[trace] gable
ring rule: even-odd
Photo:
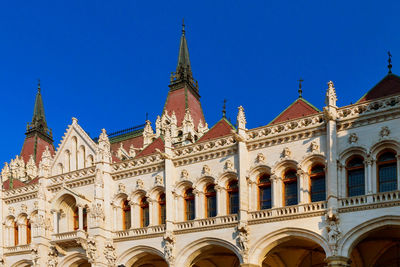
[[[197,141],[200,142],[208,140],[213,139],[231,134],[231,130],[232,130],[236,129],[228,122],[226,118],[223,118],[219,121],[208,131]]]
[[[150,144],[140,152],[137,156],[138,157],[140,157],[150,155],[156,153],[156,149],[158,149],[163,152],[165,151],[164,146],[165,148],[164,143],[161,137],[159,137]]]
[[[400,77],[396,75],[392,74],[389,74],[386,76],[377,84],[371,89],[362,97],[357,101],[359,102],[363,102],[383,97],[400,93]]]
[[[64,173],[88,167],[93,165],[95,157],[96,149],[97,145],[79,125],[78,125],[76,120],[73,120],[72,126],[70,125],[62,139],[61,143],[57,149],[56,154],[54,158],[52,169],[52,175]]]
[[[295,101],[287,108],[282,112],[274,119],[270,122],[270,124],[274,124],[282,122],[307,116],[319,113],[320,111],[306,100],[302,98],[299,98]]]

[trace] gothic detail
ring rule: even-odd
[[[104,251],[104,255],[107,261],[109,267],[114,267],[116,262],[117,257],[116,255],[115,248],[111,242],[108,242],[105,246]]]
[[[318,152],[319,152],[319,146],[317,142],[316,141],[312,141],[309,148],[309,151],[313,153]]]
[[[246,123],[247,123],[244,111],[244,108],[241,106],[238,107],[237,121],[238,129],[241,129],[246,130]]]
[[[248,245],[249,237],[249,228],[246,223],[242,222],[241,221],[237,227],[237,243],[241,251],[241,253],[244,259],[247,259],[249,250],[249,243]]]
[[[207,176],[211,175],[211,170],[209,166],[208,165],[204,165],[202,169],[202,175]]]
[[[265,157],[263,153],[258,153],[256,159],[256,163],[260,164],[265,163]]]
[[[351,133],[348,139],[348,142],[351,144],[356,143],[358,141],[358,137],[356,133],[352,133],[352,135]]]
[[[175,238],[172,232],[168,231],[167,231],[164,236],[163,239],[164,251],[165,259],[166,259],[168,263],[173,264],[175,260]]]
[[[50,267],[56,267],[58,264],[58,254],[59,254],[55,246],[50,246],[50,250],[48,254],[47,266]]]
[[[389,127],[385,126],[381,128],[380,135],[382,138],[390,135],[390,132]]]
[[[155,186],[163,186],[163,180],[162,176],[158,175],[155,177],[155,184],[154,182]]]
[[[290,149],[288,148],[290,147],[285,147],[282,152],[281,157],[284,158],[289,158],[291,157],[291,153],[292,153]]]
[[[329,81],[328,84],[328,88],[327,90],[325,104],[328,106],[337,107],[336,104],[337,98],[336,93],[333,82],[331,81]]]
[[[99,137],[96,153],[98,163],[99,162],[104,162],[111,163],[111,145],[110,143],[105,129],[102,129],[102,132]]]

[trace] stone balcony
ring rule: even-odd
[[[80,245],[81,241],[87,238],[87,233],[84,231],[80,230],[76,230],[76,231],[65,232],[54,234],[52,236],[51,244],[56,244],[60,246],[65,248],[72,247],[76,247]]]
[[[31,244],[23,244],[25,245],[20,245],[14,246],[4,247],[4,254],[7,255],[14,255],[23,254],[27,254],[31,252]]]
[[[385,192],[373,194],[363,195],[344,198],[339,200],[339,212],[347,212],[360,210],[371,209],[382,208],[387,207],[396,206],[400,205],[400,191],[393,191],[389,192]]]
[[[195,220],[180,222],[175,224],[175,231],[179,233],[194,231],[201,231],[215,229],[232,227],[236,225],[238,221],[238,217],[236,213],[231,215],[220,216],[209,218],[199,219]]]
[[[141,238],[142,238],[150,236],[157,236],[164,233],[166,228],[165,229],[165,225],[157,225],[155,226],[151,226],[139,228],[134,228],[125,230],[117,231],[114,232],[114,237],[116,240],[120,239]]]

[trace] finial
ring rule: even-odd
[[[392,63],[391,65],[392,61],[391,59],[392,57],[392,56],[389,50],[388,52],[388,73],[390,74],[392,73],[391,68],[392,70]]]
[[[40,84],[40,77],[38,80],[38,91],[40,94],[41,89]]]
[[[222,113],[224,119],[226,116],[226,104],[227,100],[225,98],[224,100],[223,103],[224,101]]]
[[[299,81],[299,87],[298,91],[299,95],[299,98],[302,98],[302,82],[305,81],[301,78],[297,81]]]
[[[184,17],[182,20],[182,34],[185,35],[185,30]]]

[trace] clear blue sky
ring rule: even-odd
[[[237,106],[244,105],[249,128],[265,125],[297,98],[298,78],[303,77],[303,96],[317,107],[322,108],[328,80],[334,81],[340,105],[353,103],[387,74],[387,49],[393,53],[393,72],[400,74],[400,46],[399,19],[400,1],[255,1],[132,1],[69,0],[65,1],[1,1],[0,6],[0,81],[3,97],[1,102],[2,126],[0,142],[0,162],[8,161],[21,151],[26,125],[32,118],[37,79],[41,79],[43,96],[48,125],[52,128],[56,147],[72,117],[77,117],[81,126],[92,136],[98,136],[102,127],[111,132],[144,123],[146,111],[153,124],[157,115],[161,113],[168,92],[169,74],[176,66],[182,18],[185,18],[189,49],[194,76],[199,82],[201,99],[207,122],[212,126],[221,116],[223,98],[228,100],[228,118],[236,119]]]

